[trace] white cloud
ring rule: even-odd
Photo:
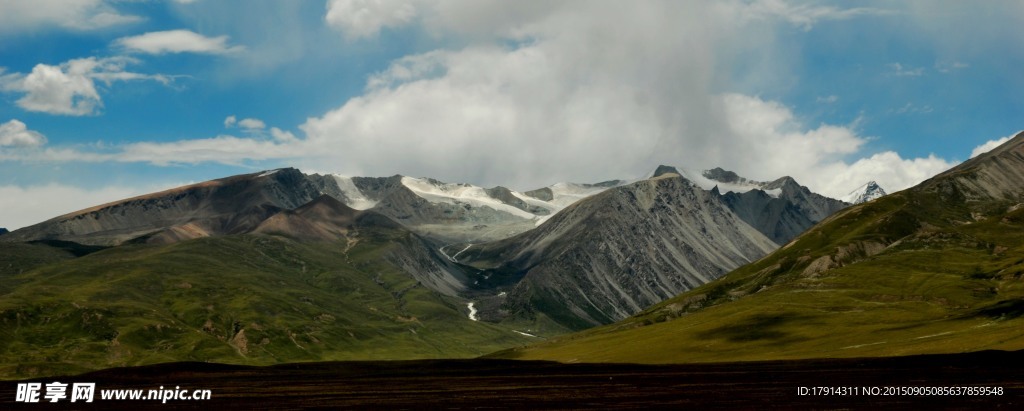
[[[905,67],[900,63],[891,63],[886,65],[891,71],[887,74],[898,76],[917,77],[923,75],[924,71],[924,67],[911,68],[913,67]]]
[[[817,97],[816,101],[819,103],[831,104],[836,103],[839,99],[839,97],[835,95],[828,95],[830,96],[826,96],[822,97],[822,96]]]
[[[260,135],[265,136],[266,123],[258,118],[246,118],[239,120],[234,114],[225,118],[224,123],[225,128],[240,127],[245,132],[251,135]],[[283,133],[280,129],[274,128],[272,130],[274,130]]]
[[[244,129],[251,130],[261,130],[266,127],[265,123],[261,120],[253,118],[246,118],[238,121],[238,126]]]
[[[167,31],[151,32],[135,36],[125,37],[118,39],[113,43],[129,51],[153,54],[182,53],[223,54],[237,52],[245,49],[241,46],[228,46],[228,36],[209,37],[187,30],[180,29]]]
[[[88,189],[60,184],[49,184],[47,185],[25,187],[14,185],[0,186],[0,216],[0,226],[13,230],[41,222],[54,217],[100,204],[173,187],[169,186],[131,187],[111,186],[92,189]]]
[[[5,147],[37,147],[46,144],[47,140],[45,136],[38,132],[28,129],[25,123],[15,119],[13,119],[0,125],[0,148]]]
[[[927,157],[907,159],[892,151],[887,151],[856,160],[851,164],[840,162],[823,165],[798,181],[825,195],[837,198],[873,179],[887,191],[891,193],[911,187],[927,179],[956,165],[957,162],[950,161],[931,155]]]
[[[970,158],[973,158],[990,151],[1005,143],[1017,135],[1024,131],[1023,129],[1022,131],[1005,137],[993,140],[990,140],[974,148],[971,153]]]
[[[903,106],[898,109],[888,111],[891,113],[900,114],[927,114],[932,112],[935,110],[929,105],[919,106],[909,102]]]
[[[0,33],[36,29],[40,27],[53,26],[76,30],[92,30],[142,21],[142,17],[120,13],[106,1],[98,0],[0,0]]]
[[[301,138],[275,127],[241,137],[228,136],[166,143],[139,143],[116,147],[116,153],[88,153],[54,149],[40,155],[84,161],[139,161],[163,164],[206,162],[243,163],[250,160],[289,159],[297,166],[360,175],[390,175],[396,173],[489,185],[500,184],[528,190],[562,180],[583,182],[643,175],[659,164],[673,164],[698,169],[720,166],[761,181],[787,175],[820,192],[838,197],[869,180],[877,180],[888,190],[899,190],[952,163],[937,158],[905,159],[894,153],[864,153],[867,138],[858,134],[855,124],[807,124],[782,103],[741,93],[721,92],[721,67],[734,67],[746,50],[772,50],[776,25],[806,25],[871,13],[796,8],[797,17],[759,9],[778,2],[643,2],[624,7],[593,1],[537,2],[451,1],[437,2],[329,2],[327,22],[351,39],[374,35],[382,28],[416,23],[437,34],[455,33],[471,39],[458,48],[441,49],[403,57],[368,79],[364,93],[300,125]],[[357,9],[367,13],[367,20],[346,20],[351,15],[339,11]],[[241,126],[242,119],[226,117],[225,127]],[[400,12],[405,4],[414,11]]]
[[[946,74],[956,71],[968,68],[971,66],[969,64],[958,61],[942,61],[935,63],[935,67],[936,71]]]
[[[90,57],[70,60],[59,65],[37,64],[29,74],[14,73],[0,77],[0,90],[25,94],[16,102],[20,107],[28,111],[77,116],[95,114],[102,106],[102,101],[95,82],[99,81],[108,86],[115,81],[142,80],[152,80],[167,84],[171,82],[171,77],[163,75],[150,75],[125,71],[126,66],[137,60],[121,57],[100,58]]]
[[[846,20],[862,16],[895,14],[890,10],[864,7],[843,9],[837,7],[803,3],[799,4],[782,0],[755,0],[744,6],[741,17],[758,19],[765,18],[778,18],[809,31],[817,22],[833,20]]]
[[[330,0],[327,4],[325,19],[328,25],[342,32],[345,37],[351,40],[376,36],[382,28],[391,28],[400,27],[410,23],[416,16],[416,8],[411,0]]]
[[[294,143],[300,141],[294,134],[288,131],[283,130],[276,127],[271,127],[270,132],[272,137],[279,142],[284,143]]]

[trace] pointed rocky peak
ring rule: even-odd
[[[295,213],[308,217],[315,216],[340,215],[351,216],[358,212],[357,211],[333,197],[323,193],[322,195],[295,209]]]
[[[840,199],[845,202],[853,204],[859,204],[879,198],[887,194],[885,190],[874,181],[869,181],[869,182],[859,187]]]
[[[763,188],[767,190],[776,189],[794,189],[798,190],[802,188],[796,181],[796,180],[789,176],[785,176],[770,182],[764,184]]]
[[[739,176],[734,172],[723,169],[719,167],[712,169],[703,171],[702,175],[707,178],[716,181],[726,183],[735,183],[747,180]]]
[[[663,165],[659,165],[655,170],[651,178],[656,178],[666,174],[670,174],[683,175],[675,167]]]
[[[716,185],[711,189],[710,193],[714,196],[716,196],[716,197],[721,195],[719,189],[718,185]]]
[[[511,190],[505,187],[501,186],[497,186],[492,188],[486,188],[485,191],[487,195],[493,198],[498,199],[507,203],[511,201],[514,197]]]
[[[538,189],[524,192],[523,194],[533,198],[538,199],[544,201],[551,201],[554,199],[554,195],[552,189],[548,187]]]

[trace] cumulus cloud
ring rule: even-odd
[[[239,121],[238,124],[241,128],[251,130],[261,130],[266,127],[265,123],[261,120],[253,118],[246,118]]]
[[[797,180],[824,195],[838,198],[869,181],[875,181],[890,193],[905,189],[915,185],[958,164],[954,161],[950,161],[931,155],[921,158],[902,158],[897,152],[885,151],[855,161],[851,164],[840,162],[822,165],[814,170],[807,170],[807,174]]]
[[[13,147],[17,148],[26,147],[36,147],[44,145],[47,141],[46,137],[40,133],[27,128],[26,124],[16,119],[13,119],[0,125],[0,147]]]
[[[153,32],[117,39],[114,44],[129,51],[152,54],[183,53],[218,54],[226,54],[244,50],[243,46],[228,46],[228,36],[209,37],[187,30],[180,29],[165,31]]]
[[[993,140],[990,140],[974,148],[971,153],[970,158],[978,157],[977,156],[988,152],[1005,143],[1021,132],[1024,132],[1024,130],[1005,137]]]
[[[283,130],[276,127],[271,127],[270,131],[272,138],[279,142],[284,143],[295,143],[299,141],[299,140],[292,132]]]
[[[136,143],[118,147],[115,153],[77,153],[52,149],[48,156],[86,161],[142,161],[160,164],[286,159],[301,167],[361,175],[390,175],[396,173],[487,185],[505,184],[518,189],[530,189],[564,180],[582,182],[641,176],[661,163],[696,169],[723,167],[760,181],[790,175],[818,192],[837,197],[872,179],[890,190],[903,189],[953,164],[937,157],[903,158],[895,153],[864,153],[867,137],[860,134],[855,124],[809,124],[781,102],[720,88],[722,67],[734,67],[742,50],[771,50],[775,25],[810,24],[868,14],[837,9],[797,9],[799,18],[762,10],[775,2],[649,2],[625,4],[612,2],[485,2],[481,1],[408,2],[336,1],[328,3],[327,22],[351,39],[372,36],[384,28],[416,23],[433,32],[472,36],[463,46],[404,56],[368,79],[364,93],[300,125],[301,138],[278,128],[250,128],[260,133],[161,143]],[[231,116],[225,119],[225,127],[241,127],[246,120]],[[368,17],[352,21],[353,13]]]
[[[327,4],[325,19],[328,25],[342,32],[345,37],[351,40],[376,36],[384,28],[391,28],[400,27],[412,22],[416,15],[416,8],[413,1],[405,0],[330,0]]]
[[[54,26],[76,30],[92,30],[142,21],[142,17],[121,13],[106,1],[100,0],[0,0],[0,33],[27,30],[33,30],[41,27]]]
[[[70,60],[59,65],[37,64],[29,74],[14,73],[0,77],[0,90],[24,94],[17,102],[18,106],[28,111],[77,116],[95,114],[102,106],[102,101],[96,86],[96,80],[108,86],[116,81],[143,80],[152,80],[167,84],[173,79],[169,76],[144,74],[127,71],[126,65],[138,62],[132,58],[118,57],[102,58],[90,57]]]

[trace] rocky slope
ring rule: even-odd
[[[294,209],[320,196],[320,191],[297,170],[289,168],[279,170],[228,177],[110,203],[63,215],[13,232],[3,237],[3,241],[62,240],[92,245],[115,245],[133,240],[155,243],[167,243],[186,239],[246,232],[250,231],[266,218],[285,209]]]
[[[721,196],[723,200],[739,217],[778,244],[785,244],[814,225],[849,205],[846,203],[811,192],[808,188],[800,185],[791,177],[784,177],[773,181],[760,184],[760,188],[742,192],[731,192],[719,193],[716,186],[713,192]]]
[[[678,174],[667,172],[650,179],[611,189],[573,204],[534,230],[499,242],[472,246],[459,254],[459,262],[485,270],[477,275],[477,289],[508,290],[497,312],[483,312],[481,316],[490,317],[543,315],[568,328],[580,329],[621,319],[678,292],[699,286],[740,265],[758,258],[777,246],[740,219],[715,195],[698,187]]]
[[[1024,349],[1020,331],[1024,325],[1024,259],[1024,132],[992,151],[972,159],[911,188],[839,211],[762,260],[742,267],[709,284],[664,301],[623,322],[533,347],[501,354],[506,357],[568,361],[664,362],[745,361],[805,358],[890,356],[933,353]]]
[[[288,168],[225,178],[107,204],[61,216],[4,236],[1,241],[57,240],[107,246],[131,243],[169,244],[192,239],[247,233],[282,236],[301,241],[359,241],[359,228],[371,224],[414,231],[405,247],[384,257],[432,289],[446,295],[460,294],[477,300],[481,319],[499,320],[510,315],[530,317],[537,313],[554,318],[563,327],[580,328],[622,319],[666,297],[700,285],[775,248],[757,230],[779,245],[832,212],[842,204],[815,194],[786,177],[769,183],[748,180],[720,168],[697,174],[661,165],[649,179],[626,187],[621,179],[595,184],[562,183],[522,193],[502,187],[487,188],[398,175],[378,178],[307,174]],[[469,280],[460,263],[467,258],[490,272]],[[478,244],[519,235],[516,239],[483,246]],[[600,196],[601,200],[579,204]]]

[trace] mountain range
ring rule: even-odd
[[[855,192],[856,205],[815,194],[787,176],[762,183],[722,169],[699,171],[661,165],[645,178],[590,184],[563,183],[524,192],[400,176],[374,178],[308,174],[287,168],[224,178],[92,207],[0,236],[0,353],[3,376],[27,376],[127,365],[187,360],[256,364],[338,359],[455,358],[497,352],[491,356],[570,361],[678,362],[955,352],[976,349],[1017,347],[1021,298],[1021,214],[1024,210],[1024,133],[1000,147],[907,190],[888,195],[871,182]],[[651,349],[636,350],[636,340]]]
[[[498,357],[565,361],[667,363],[849,357],[895,356],[930,353],[955,353],[986,350],[1020,350],[1024,344],[1024,287],[1021,282],[1024,267],[1024,136],[1023,132],[1002,145],[904,191],[888,195],[837,212],[767,256],[724,275],[717,280],[657,304],[621,322],[494,355]]]
[[[56,358],[62,366],[96,367],[153,362],[162,358],[197,359],[258,364],[316,358],[418,358],[434,351],[439,356],[479,355],[514,343],[609,323],[626,318],[659,301],[701,285],[774,250],[794,232],[847,205],[812,193],[788,177],[766,183],[751,181],[719,168],[700,173],[662,165],[646,178],[589,184],[562,183],[524,192],[400,176],[372,178],[309,174],[286,168],[224,178],[118,201],[63,215],[0,237],[0,255],[9,262],[4,277],[2,314],[10,327],[0,351],[14,357],[26,344],[52,347],[6,373],[19,374],[48,364],[43,358]],[[374,348],[393,337],[393,329],[404,329],[416,337],[402,339],[417,346],[401,352]],[[368,334],[325,327],[324,323],[366,324]],[[475,335],[475,346],[452,346],[438,341],[464,342],[467,331]],[[279,318],[284,311],[309,314],[285,321]],[[54,318],[68,332],[52,333]],[[134,318],[140,312],[161,313],[154,317]],[[338,303],[317,303],[332,294]],[[245,284],[260,277],[259,287]]]

